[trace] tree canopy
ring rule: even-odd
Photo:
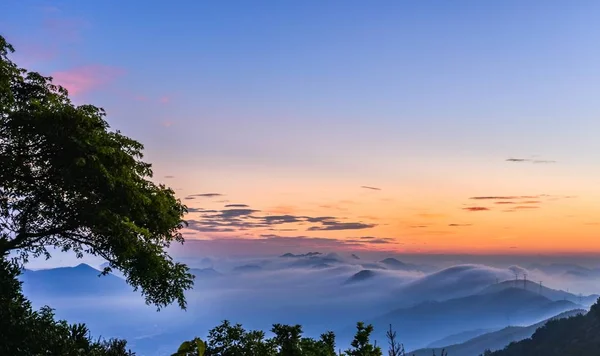
[[[0,355],[18,355],[27,356],[50,355],[77,356],[134,356],[135,354],[126,349],[126,341],[118,339],[100,340],[93,340],[86,326],[82,324],[69,324],[63,320],[55,321],[53,310],[46,306],[37,311],[33,310],[30,303],[21,292],[21,283],[16,279],[20,272],[20,268],[10,261],[0,258]]]
[[[184,243],[180,230],[186,225],[183,216],[188,210],[175,195],[173,190],[161,184],[153,184],[151,165],[143,161],[142,144],[109,128],[103,109],[90,105],[73,105],[66,89],[53,84],[52,78],[20,68],[8,58],[14,48],[0,35],[0,257],[22,264],[32,257],[45,256],[49,259],[52,246],[63,251],[74,251],[80,258],[86,253],[102,257],[110,263],[103,273],[109,273],[113,268],[122,271],[135,290],[140,289],[147,302],[160,308],[177,301],[181,309],[186,307],[184,291],[193,287],[193,276],[185,265],[174,261],[165,251],[172,243]]]

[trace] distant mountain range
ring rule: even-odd
[[[63,267],[50,269],[36,270],[24,270],[19,278],[23,281],[23,290],[26,295],[31,296],[67,296],[72,297],[112,295],[122,293],[132,292],[132,288],[122,279],[111,274],[104,276],[99,276],[101,271],[94,268],[86,264],[80,264],[74,267]]]
[[[501,272],[484,266],[474,265],[459,265],[436,272],[427,275],[405,285],[398,287],[396,293],[399,306],[408,306],[425,301],[439,301],[462,297],[477,293],[495,282]],[[503,276],[510,276],[507,272]]]
[[[207,279],[219,277],[223,276],[223,274],[219,272],[212,268],[200,268],[202,269],[194,268],[190,268],[190,273],[194,275],[197,279]]]
[[[286,253],[280,256],[280,257],[285,258],[292,258],[309,257],[322,255],[322,253],[318,252],[307,252],[309,253],[301,254]]]
[[[552,289],[528,280],[524,281],[525,280],[508,280],[500,283],[492,284],[479,293],[491,293],[510,288],[520,288],[534,292],[546,297],[551,300],[557,301],[560,300],[568,300],[581,305],[588,307],[595,303],[600,296],[596,294],[585,296],[580,296],[561,290]]]
[[[401,337],[408,349],[423,347],[429,342],[459,332],[477,329],[487,329],[503,327],[507,325],[530,324],[536,321],[542,320],[566,311],[581,308],[571,301],[553,301],[530,291],[514,288],[499,291],[495,293],[480,294],[438,302],[424,302],[411,307],[398,309],[368,321],[374,325],[376,333],[375,337],[382,342],[385,338],[385,331],[391,323]]]
[[[433,353],[440,354],[442,349],[455,356],[480,356],[484,350],[488,349],[493,351],[502,349],[512,342],[519,341],[531,337],[538,328],[543,326],[550,320],[565,318],[581,314],[585,314],[588,310],[580,309],[575,309],[557,315],[553,317],[528,326],[509,326],[496,331],[482,334],[462,343],[448,344],[441,346],[437,345],[409,352],[408,354],[412,356],[431,356]]]
[[[545,324],[543,328],[538,328],[531,337],[508,345],[508,347],[498,351],[492,352],[490,356],[529,356],[533,355],[554,356],[565,356],[569,355],[588,356],[595,356],[599,354],[600,346],[600,308],[600,304],[596,304],[591,307],[589,312],[584,315],[580,315],[551,321]]]
[[[237,266],[233,268],[233,271],[236,272],[255,272],[262,271],[263,269],[263,267],[259,265],[249,264],[247,265]]]
[[[426,350],[437,349],[442,349],[448,345],[453,345],[460,344],[482,335],[493,332],[499,330],[496,328],[489,329],[478,329],[465,331],[458,333],[450,335],[441,339],[428,344],[426,347]],[[410,355],[412,356],[412,352]]]
[[[591,278],[600,278],[600,268],[589,268],[581,266],[576,264],[562,263],[556,263],[554,264],[530,264],[527,268],[531,270],[538,270],[543,272],[549,275],[560,275],[570,277],[590,279]]]

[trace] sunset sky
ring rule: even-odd
[[[247,239],[273,253],[315,250],[381,250],[410,253],[528,254],[600,253],[600,2],[592,0],[421,1],[143,1],[39,1],[7,0],[0,5],[0,34],[15,46],[14,62],[50,76],[69,90],[75,104],[91,103],[106,109],[110,126],[146,144],[146,159],[154,164],[155,180],[171,186],[190,209],[186,239],[214,240],[206,243],[240,252],[251,247]]]

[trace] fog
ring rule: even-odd
[[[104,278],[118,279],[125,283],[118,274],[98,278],[96,270],[79,267],[71,269],[55,269],[56,274],[47,276],[47,282],[36,282],[36,288],[28,288],[28,276],[24,277],[24,290],[36,307],[47,304],[54,308],[58,317],[73,322],[86,322],[95,336],[127,338],[132,348],[141,355],[164,355],[174,351],[181,341],[196,336],[205,337],[209,329],[226,319],[250,329],[269,330],[273,323],[302,324],[306,336],[319,336],[323,331],[332,330],[338,333],[339,347],[348,347],[356,321],[377,321],[377,327],[392,322],[401,330],[414,323],[423,302],[452,300],[453,309],[464,308],[465,315],[477,315],[461,298],[484,298],[487,310],[498,308],[497,312],[481,317],[481,327],[502,327],[511,323],[501,312],[505,306],[501,300],[480,295],[493,292],[490,287],[504,288],[502,282],[515,280],[515,272],[519,273],[513,287],[520,288],[525,274],[530,282],[522,285],[528,292],[540,294],[531,284],[543,281],[543,287],[567,290],[574,294],[555,295],[545,291],[526,310],[527,319],[520,323],[537,322],[558,312],[592,304],[578,298],[579,292],[585,295],[597,292],[598,276],[569,273],[575,266],[564,264],[562,273],[557,266],[538,265],[531,268],[513,264],[489,266],[479,263],[444,266],[420,265],[417,260],[410,264],[387,264],[378,259],[366,260],[338,254],[321,255],[288,257],[272,256],[224,257],[208,256],[185,260],[196,277],[194,289],[187,292],[188,309],[183,311],[172,305],[158,312],[155,307],[146,305],[139,292],[116,290],[112,294],[104,289],[102,298],[98,296],[98,290],[106,287],[99,281]],[[439,332],[423,333],[421,339],[401,340],[410,346],[419,347],[454,333],[476,329],[477,319],[462,322],[444,317],[445,313],[455,313],[443,304],[435,304],[439,311]],[[78,281],[87,278],[90,285],[79,283],[76,296],[65,287],[57,291],[42,285],[73,279],[76,269]],[[379,344],[385,343],[382,337],[383,329],[375,333]],[[92,266],[101,270],[101,262]],[[554,301],[562,298],[560,306]],[[403,315],[400,320],[393,315]]]

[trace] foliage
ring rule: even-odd
[[[597,356],[600,349],[600,298],[597,303],[592,306],[590,311],[585,315],[579,315],[567,318],[551,320],[535,332],[531,338],[512,343],[503,350],[492,352],[487,351],[482,355],[487,356],[522,356],[533,355],[556,356]]]
[[[32,310],[31,303],[22,295],[21,284],[16,278],[20,272],[18,266],[4,259],[0,259],[0,355],[20,355],[24,356],[43,355],[86,356],[131,356],[135,355],[126,349],[126,341],[115,339],[93,341],[89,335],[89,331],[85,325],[79,324],[70,325],[64,321],[55,321],[52,309],[44,307],[37,311]]]
[[[31,257],[50,256],[49,248],[54,247],[64,251],[74,251],[80,258],[85,253],[100,256],[110,263],[103,273],[109,273],[112,268],[121,270],[135,289],[140,289],[147,302],[160,308],[177,301],[181,308],[186,308],[184,291],[193,287],[193,277],[186,266],[173,261],[164,250],[173,242],[184,242],[180,229],[186,226],[182,216],[188,211],[170,188],[153,183],[151,165],[142,161],[143,145],[117,131],[110,131],[103,109],[90,105],[75,106],[69,98],[67,90],[52,83],[52,79],[20,68],[7,57],[14,49],[0,35],[0,196],[0,257],[13,256],[15,262],[23,264]]]
[[[363,322],[357,322],[357,331],[354,339],[351,344],[352,348],[349,349],[344,353],[348,356],[382,356],[382,351],[380,347],[375,346],[371,344],[369,339],[371,334],[373,331],[373,326],[369,325],[365,326]]]
[[[182,343],[176,353],[171,356],[205,356],[206,344],[199,338],[195,338],[190,341],[186,341]]]
[[[184,342],[173,356],[187,355],[194,356],[313,356],[336,356],[335,345],[335,334],[331,331],[321,334],[319,339],[302,337],[302,327],[298,325],[290,325],[274,324],[271,331],[274,335],[270,338],[265,338],[265,333],[261,331],[247,331],[239,324],[234,325],[225,319],[222,324],[210,330],[206,342],[201,345],[206,345],[204,354],[195,350],[191,350],[200,339]],[[344,355],[369,355],[382,355],[380,349],[369,344],[368,339],[372,329],[371,325],[366,326],[359,322],[360,326],[357,331],[357,338],[361,340],[356,349],[347,351]]]

